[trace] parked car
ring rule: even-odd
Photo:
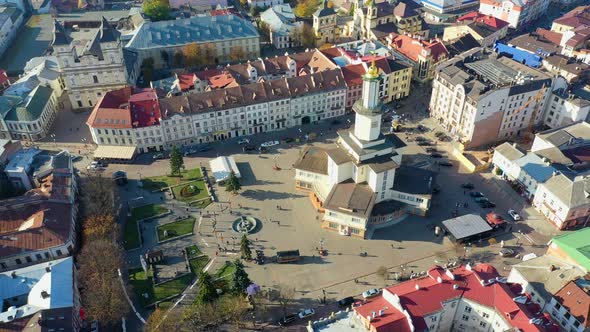
[[[508,213],[513,220],[516,221],[520,221],[521,219],[521,217],[515,210],[511,209],[507,211],[509,212]]]
[[[243,138],[239,140],[238,139],[238,144],[242,145],[245,144],[249,144],[250,142],[251,141],[247,138]]]
[[[333,120],[329,123],[332,125],[340,125],[341,123],[341,121],[336,119]]]
[[[104,164],[101,164],[95,161],[94,161],[89,164],[86,169],[89,171],[101,171],[105,170],[105,166],[102,165]]]
[[[355,302],[354,298],[349,296],[349,297],[344,298],[340,300],[337,302],[338,306],[342,308],[347,307],[348,307]]]
[[[483,193],[479,192],[470,192],[469,194],[470,196],[475,198],[480,197],[485,197],[485,195]]]
[[[298,313],[299,318],[302,319],[315,315],[315,313],[314,309],[304,309]]]
[[[440,186],[439,185],[435,185],[433,188],[432,192],[434,193],[432,194],[436,194],[440,192],[441,190]]]
[[[417,129],[423,132],[425,132],[429,131],[429,128],[426,127],[420,124],[420,125],[417,126]]]
[[[447,167],[452,167],[453,165],[450,161],[446,160],[440,160],[442,161],[438,161],[438,165],[440,166]]]
[[[242,147],[243,152],[254,151],[256,150],[256,146],[248,144]]]
[[[474,189],[475,186],[471,183],[467,182],[468,183],[463,183],[460,185],[461,187],[462,188],[471,190]]]
[[[277,145],[279,145],[279,141],[268,141],[263,143],[259,146],[264,147],[269,147]]]
[[[362,297],[365,299],[371,298],[376,296],[380,294],[381,291],[378,289],[370,289],[362,293]]]
[[[268,152],[268,148],[263,146],[260,146],[259,148],[259,152],[261,153],[265,153]]]
[[[445,133],[438,131],[434,133],[436,134],[435,135],[437,138],[444,135],[444,134]]]
[[[128,180],[126,172],[120,170],[113,173],[112,176],[113,181],[118,185],[124,185],[128,183]]]
[[[278,321],[278,325],[280,326],[284,326],[288,325],[292,323],[296,320],[298,316],[295,314],[290,314],[285,316]]]
[[[290,143],[294,141],[294,139],[290,137],[284,137],[280,139],[285,143]]]
[[[483,208],[495,208],[496,206],[496,204],[486,199],[486,200],[483,201],[478,204]]]
[[[193,148],[190,148],[186,150],[185,149],[184,156],[187,156],[197,153],[197,149]]]
[[[155,160],[162,159],[166,158],[165,157],[163,153],[158,153],[154,154],[152,158]]]
[[[435,152],[434,152],[429,155],[433,158],[442,158],[443,156],[442,154]]]
[[[415,138],[415,141],[419,142],[426,141],[426,138],[422,137],[423,136],[419,136]]]
[[[511,257],[515,255],[515,254],[514,250],[507,248],[503,248],[499,251],[499,255],[503,257]]]
[[[201,144],[203,145],[199,145],[196,149],[197,152],[204,152],[208,151],[212,149],[212,146],[209,144]]]
[[[486,220],[488,224],[494,228],[503,227],[506,223],[506,222],[502,216],[496,213],[492,212],[491,212],[486,215]]]
[[[450,139],[450,137],[446,135],[442,134],[444,135],[438,136],[438,140],[441,141],[449,141]]]
[[[416,144],[419,146],[427,146],[431,145],[431,142],[427,141],[420,141]]]
[[[479,203],[480,202],[488,201],[488,199],[484,196],[478,196],[474,198],[474,201]]]
[[[425,149],[427,153],[435,153],[439,151],[435,148],[433,147],[429,147]]]

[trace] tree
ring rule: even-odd
[[[196,299],[196,303],[202,303],[200,304],[213,302],[218,296],[217,292],[213,284],[212,277],[208,273],[204,271],[200,271],[198,279],[198,291]]]
[[[289,305],[295,296],[295,288],[284,284],[280,284],[275,288],[271,294],[273,300],[278,302],[282,309],[284,315],[287,315],[287,309]]]
[[[83,289],[82,296],[82,301],[88,315],[91,319],[98,320],[107,326],[119,323],[122,317],[125,317],[129,310],[128,304],[123,294],[122,286],[117,275],[117,269],[122,266],[123,256],[121,248],[111,241],[104,239],[100,239],[89,242],[83,247],[77,260],[79,265],[80,279],[80,283]]]
[[[145,332],[172,331],[180,331],[181,318],[178,311],[174,310],[167,311],[159,308],[155,308],[157,309],[149,316],[145,326],[144,327]]]
[[[290,32],[290,37],[295,43],[307,48],[311,48],[315,47],[316,41],[315,33],[312,27],[308,24],[303,24],[295,28]]]
[[[184,162],[183,157],[179,149],[175,146],[173,146],[170,157],[170,167],[171,175],[176,175],[181,176],[181,169],[184,168]]]
[[[381,277],[384,281],[385,283],[388,279],[389,273],[388,274],[388,269],[384,266],[380,266],[377,270],[376,272],[377,276]]]
[[[104,178],[100,176],[94,176],[90,177],[82,178],[81,185],[81,196],[82,208],[85,216],[99,215],[113,212],[115,204],[114,187],[113,181],[109,178]]]
[[[258,29],[261,37],[261,41],[266,43],[270,42],[270,35],[271,33],[269,25],[265,22],[258,20]]]
[[[180,67],[183,65],[184,61],[184,53],[178,50],[174,53],[173,59],[173,63],[174,67]]]
[[[225,322],[230,321],[234,323],[239,328],[240,321],[244,318],[248,309],[248,305],[244,298],[239,296],[234,296],[228,295],[221,298],[217,301],[206,303],[200,303],[196,302],[183,312],[182,320],[191,331],[219,331],[219,327]],[[159,330],[165,331],[163,328]]]
[[[150,57],[143,59],[141,66],[141,70],[143,78],[145,83],[151,82],[153,79],[154,63],[154,59]]]
[[[169,54],[166,50],[162,50],[161,53],[161,57],[164,62],[168,65],[170,65],[170,59]]]
[[[238,45],[239,46],[234,46],[230,49],[230,53],[229,55],[231,60],[234,61],[239,61],[243,60],[246,56],[246,53],[243,47]]]
[[[144,0],[142,6],[144,14],[151,18],[152,21],[159,21],[168,19],[170,16],[170,5],[168,0]]]
[[[86,241],[98,239],[112,239],[116,231],[116,226],[114,218],[112,214],[101,214],[99,215],[90,215],[84,220],[83,227],[83,232],[85,240]]]
[[[296,6],[294,11],[295,15],[299,17],[304,18],[312,16],[315,11],[319,8],[322,3],[322,1],[314,0],[298,0],[297,6]]]
[[[219,299],[217,303],[218,312],[220,312],[222,317],[223,321],[228,321],[232,322],[235,326],[237,331],[240,331],[240,323],[245,317],[245,315],[249,309],[249,305],[243,296],[235,295],[237,296],[225,296]]]
[[[185,62],[187,66],[196,66],[202,64],[203,64],[204,59],[200,49],[197,43],[192,43],[183,47],[182,52]]]
[[[211,43],[206,43],[202,45],[202,49],[201,49],[203,56],[205,65],[206,64],[208,64],[216,62],[215,57],[216,53],[215,48]]]
[[[251,245],[251,241],[247,238],[246,234],[243,234],[240,244],[241,259],[245,259],[250,260],[252,259],[252,254],[250,246]]]
[[[233,294],[238,295],[243,295],[246,289],[251,283],[251,281],[247,273],[244,269],[244,266],[240,260],[238,258],[233,262],[236,268],[231,281],[231,290]]]
[[[230,192],[235,195],[236,194],[241,190],[241,185],[239,180],[233,171],[230,174],[229,178],[226,182],[225,184],[225,188],[227,192]]]

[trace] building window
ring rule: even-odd
[[[56,250],[57,255],[60,256],[62,255],[62,251],[60,250]]]
[[[462,318],[463,321],[468,321],[469,320],[469,316],[467,315],[463,315]]]
[[[470,313],[472,310],[473,309],[469,306],[466,306],[464,309],[465,312]]]
[[[100,83],[98,81],[98,77],[95,75],[93,75],[93,82],[96,83]]]
[[[482,314],[483,318],[489,318],[489,314],[485,313]]]
[[[22,263],[21,259],[15,259],[15,261],[17,265],[21,265]]]
[[[49,252],[45,252],[44,254],[45,258],[49,259],[50,257],[50,256]]]
[[[36,260],[38,261],[42,260],[42,255],[40,254],[36,254]]]
[[[336,223],[330,222],[329,225],[329,227],[333,229],[337,229],[338,228],[338,224]]]
[[[25,258],[27,263],[31,263],[32,261],[31,257],[30,256],[26,256]]]
[[[481,321],[480,321],[479,325],[484,328],[485,328],[487,324],[485,322]]]
[[[351,233],[354,234],[358,234],[356,235],[360,234],[360,229],[356,228],[350,228]]]

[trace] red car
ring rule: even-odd
[[[497,214],[493,212],[486,214],[486,220],[491,227],[496,228],[503,226],[506,222],[504,218],[500,215]]]

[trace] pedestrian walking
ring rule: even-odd
[[[215,253],[215,256],[218,256],[219,252],[217,250]]]

